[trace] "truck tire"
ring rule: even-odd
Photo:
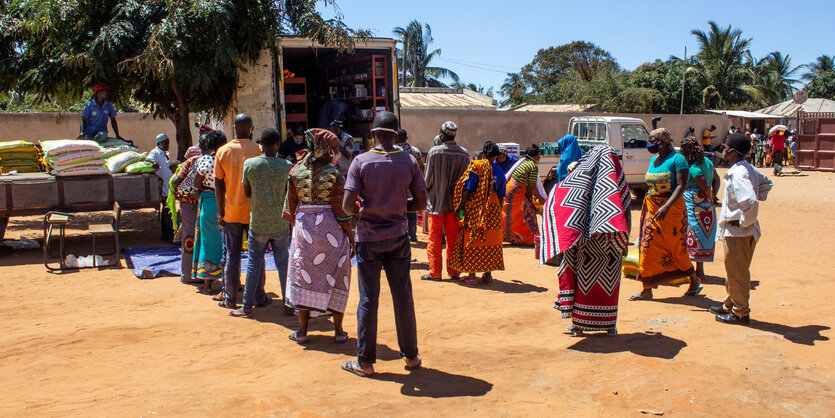
[[[5,231],[8,224],[9,218],[0,217],[0,241],[2,241],[4,237]]]

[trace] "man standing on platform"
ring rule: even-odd
[[[441,145],[434,146],[428,153],[425,171],[425,177],[428,193],[427,211],[429,231],[429,237],[427,245],[427,253],[429,264],[429,274],[422,276],[424,280],[440,280],[442,275],[442,241],[445,233],[447,246],[447,271],[452,279],[457,279],[460,274],[449,266],[450,255],[458,233],[458,214],[454,212],[454,187],[465,171],[470,161],[470,157],[467,150],[457,145],[455,141],[457,130],[455,123],[448,121],[443,124],[440,133]]]
[[[333,120],[330,124],[330,131],[334,133],[339,140],[339,147],[340,157],[338,166],[343,174],[347,174],[349,168],[353,158],[354,138],[349,134],[343,130],[343,122],[339,120]]]
[[[215,298],[220,299],[219,306],[232,309],[237,308],[236,302],[238,290],[240,286],[241,262],[241,255],[244,232],[250,221],[250,199],[246,196],[243,185],[243,175],[244,163],[247,159],[259,156],[261,152],[258,145],[252,140],[253,124],[251,117],[245,114],[238,114],[235,119],[235,133],[236,138],[219,148],[216,154],[216,163],[214,168],[215,188],[219,219],[224,231],[224,251],[225,265],[223,274],[224,280],[224,291]]]

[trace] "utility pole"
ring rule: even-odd
[[[687,67],[687,56],[686,47],[685,45],[684,52],[683,68],[682,81],[682,85],[680,110],[680,114],[683,114],[684,99],[685,89],[686,71]]]

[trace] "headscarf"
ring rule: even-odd
[[[585,153],[580,148],[576,136],[572,135],[567,135],[558,141],[558,146],[561,153],[557,170],[557,177],[560,182],[568,175],[568,168],[570,164],[579,160]]]
[[[317,158],[321,158],[330,153],[339,146],[339,139],[334,133],[327,129],[313,128],[304,132],[305,140],[308,149],[303,158],[302,162],[306,167],[311,168],[313,163]]]
[[[650,137],[654,137],[659,140],[659,142],[664,144],[668,144],[668,145],[672,143],[672,136],[670,132],[665,128],[659,128],[650,132]]]
[[[200,136],[204,135],[212,130],[212,128],[211,128],[205,124],[202,124],[199,128],[199,134]]]
[[[199,146],[200,145],[194,145],[190,147],[189,147],[185,153],[183,158],[187,160],[192,157],[201,156],[202,152]]]
[[[696,138],[688,137],[682,140],[680,150],[681,153],[686,159],[695,161],[699,164],[703,158],[703,154],[702,149],[698,143],[695,139]]]

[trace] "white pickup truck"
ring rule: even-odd
[[[646,148],[650,131],[641,119],[625,117],[585,116],[571,118],[568,127],[568,133],[577,137],[581,148],[586,151],[598,145],[608,145],[614,148],[621,160],[628,184],[636,195],[642,196],[646,191],[645,176],[652,156]],[[544,178],[552,167],[558,164],[559,155],[550,155],[547,151],[541,158],[539,165],[540,175]],[[556,143],[552,143],[550,147],[542,147],[556,149]]]

